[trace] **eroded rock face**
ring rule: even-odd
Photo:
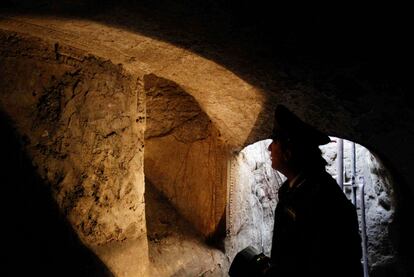
[[[175,139],[184,143],[190,143],[199,140],[205,139],[209,136],[212,125],[207,115],[201,109],[195,99],[176,84],[163,78],[160,78],[153,74],[145,76],[144,81],[146,93],[146,122],[145,139],[149,140],[154,137],[161,137],[173,133]]]
[[[220,142],[219,133],[208,117],[202,110],[192,96],[189,95],[175,83],[158,77],[154,75],[149,75],[144,78],[146,93],[147,129],[145,133],[146,140],[145,155],[145,174],[149,181],[169,199],[183,216],[201,233],[206,237],[214,237],[225,230],[222,225],[225,221],[226,187],[226,173],[227,157],[224,145]]]
[[[228,225],[227,223],[228,236],[226,239],[226,252],[231,261],[237,253],[248,246],[253,246],[270,257],[272,243],[274,220],[274,213],[277,202],[277,192],[285,177],[273,169],[272,170],[270,157],[267,148],[271,141],[269,140],[264,140],[248,146],[239,153],[232,159],[230,171]]]
[[[1,108],[12,118],[25,142],[25,146],[42,178],[50,184],[54,197],[62,212],[68,219],[84,243],[92,247],[115,241],[119,242],[135,239],[145,235],[143,159],[144,122],[139,120],[143,109],[138,105],[139,93],[143,91],[135,79],[125,74],[121,67],[91,56],[79,50],[56,44],[47,43],[14,33],[0,32],[1,51],[0,83],[2,88],[0,98]]]
[[[367,182],[369,185],[366,189],[366,194],[365,198],[367,203],[366,213],[367,223],[368,249],[370,266],[374,276],[381,276],[381,268],[388,267],[395,262],[396,256],[395,246],[392,242],[396,239],[392,229],[395,224],[394,217],[396,206],[393,185],[394,182],[389,173],[379,159],[365,149],[366,153],[365,158],[366,167],[364,169],[364,175],[367,176]],[[394,263],[391,268],[396,266]]]

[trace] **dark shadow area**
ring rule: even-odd
[[[0,112],[1,147],[0,162],[1,208],[3,214],[1,231],[3,260],[2,265],[2,276],[97,276],[113,276],[103,263],[88,249],[83,245],[69,224],[59,211],[56,203],[52,198],[49,186],[37,174],[29,158],[24,151],[25,139],[20,138],[8,117]]]

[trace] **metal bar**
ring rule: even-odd
[[[360,189],[361,193],[360,197],[361,207],[361,224],[362,240],[363,260],[363,267],[364,277],[368,277],[368,271],[367,242],[366,226],[365,213],[365,193],[364,191],[365,183],[364,179],[361,175],[360,179],[361,183],[361,187]]]
[[[353,141],[351,150],[352,154],[351,156],[352,164],[352,174],[351,178],[352,188],[352,198],[351,200],[353,204],[357,207],[356,192],[357,188],[356,183],[356,145]]]
[[[338,184],[343,191],[343,139],[338,138],[337,144],[337,180]]]

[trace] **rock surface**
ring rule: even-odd
[[[220,134],[215,126],[193,98],[173,82],[151,75],[144,78],[146,93],[147,127],[145,133],[146,140],[145,157],[145,177],[166,196],[186,219],[191,222],[196,229],[206,237],[212,239],[224,236],[225,209],[226,203],[226,174],[227,158],[225,146],[220,140]]]
[[[138,92],[143,93],[136,80],[124,72],[122,68],[111,63],[88,55],[81,51],[63,46],[46,44],[36,39],[25,38],[17,34],[7,34],[2,32],[1,78],[2,90],[0,101],[1,109],[7,113],[14,121],[20,134],[25,140],[25,147],[44,181],[50,185],[57,204],[85,244],[98,252],[98,248],[109,243],[140,239],[146,235],[144,206],[144,184],[143,161],[144,122],[139,122]],[[117,264],[102,256],[112,271],[117,269]],[[141,256],[145,262],[146,239],[141,245]],[[71,53],[70,57],[63,53]]]
[[[147,180],[145,197],[146,199],[146,212],[149,255],[153,276],[201,276],[205,277],[210,276],[227,276],[229,264],[227,259],[224,253],[216,248],[206,245],[202,235],[194,229],[193,225],[184,219],[176,210],[161,192],[157,191],[154,186]]]
[[[258,250],[270,256],[272,243],[274,220],[274,212],[277,202],[277,192],[285,177],[272,169],[270,157],[267,148],[271,141],[269,140],[264,140],[248,146],[235,156],[231,162],[229,172],[230,176],[229,193],[228,218],[227,226],[226,253],[231,261],[234,256],[243,249],[248,246],[253,246]]]

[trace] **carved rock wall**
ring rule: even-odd
[[[145,110],[138,104],[139,94],[143,91],[136,79],[124,73],[122,68],[111,63],[91,56],[77,49],[42,41],[14,33],[0,32],[1,51],[0,56],[0,83],[1,87],[0,106],[14,122],[18,131],[25,143],[25,147],[42,179],[49,184],[53,195],[62,213],[69,221],[81,240],[102,258],[114,272],[119,272],[114,252],[110,256],[102,254],[110,243],[126,244],[130,241],[140,240],[140,253],[144,266],[146,257],[146,228],[145,223],[143,158],[144,122],[141,115]]]
[[[145,176],[157,189],[161,191],[185,218],[202,234],[206,237],[214,237],[224,230],[222,225],[225,221],[226,189],[226,175],[227,157],[224,145],[220,140],[220,134],[206,114],[202,110],[192,96],[188,94],[173,82],[158,77],[154,75],[148,75],[144,78],[146,95],[147,127],[145,133]]]
[[[273,169],[272,170],[270,157],[267,148],[271,141],[269,140],[263,140],[248,146],[236,155],[235,155],[231,161],[230,173],[228,217],[229,217],[227,226],[228,234],[226,241],[226,253],[229,257],[231,261],[237,253],[248,246],[253,246],[270,257],[272,243],[274,220],[274,212],[277,202],[277,192],[285,177]]]

